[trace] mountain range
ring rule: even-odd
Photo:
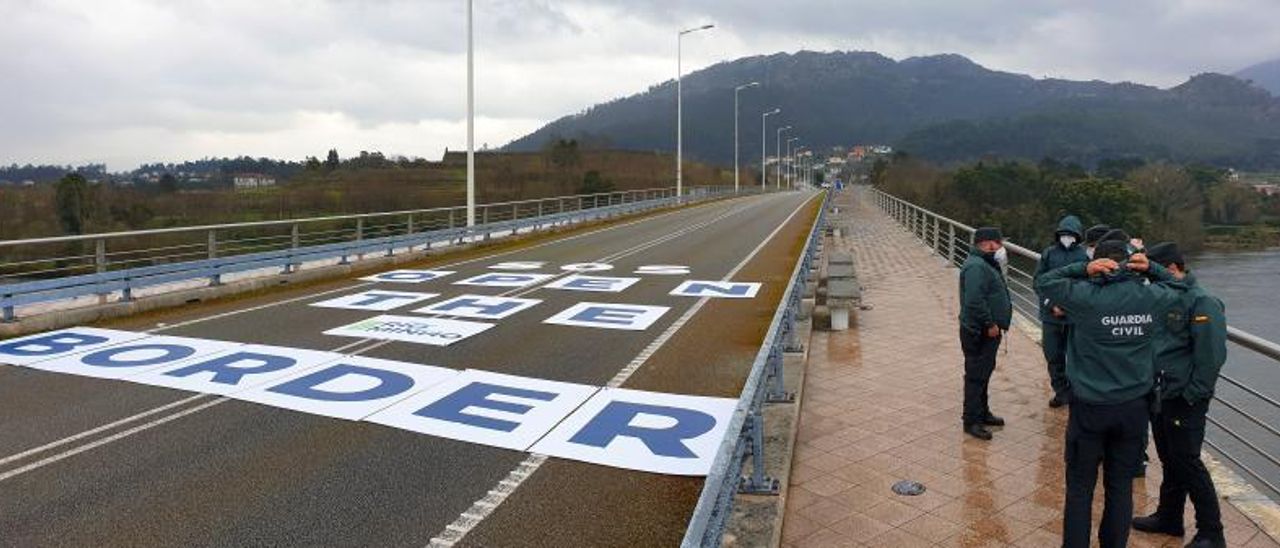
[[[1268,61],[1256,64],[1241,70],[1232,75],[1243,80],[1250,81],[1256,85],[1268,90],[1273,96],[1280,96],[1280,59],[1275,59]]]
[[[885,144],[944,163],[991,157],[1038,159],[1048,157],[1091,165],[1104,158],[1138,157],[1256,169],[1280,167],[1280,100],[1261,87],[1234,76],[1205,73],[1169,89],[1131,83],[1045,79],[988,69],[960,55],[948,54],[895,60],[872,52],[802,52],[749,57],[718,64],[684,76],[684,151],[689,158],[729,164],[733,161],[733,88],[757,80],[762,86],[741,92],[740,148],[744,165],[760,161],[761,113],[778,106],[783,114],[770,118],[765,141],[772,156],[779,125],[795,126],[788,135],[813,148],[858,144]],[[634,95],[601,104],[559,119],[505,146],[512,151],[538,150],[557,138],[572,138],[584,143],[628,149],[669,151],[675,148],[675,81],[667,81]]]

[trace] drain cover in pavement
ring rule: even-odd
[[[900,495],[909,496],[916,496],[924,493],[926,489],[923,484],[915,481],[907,480],[902,480],[895,483],[892,487],[893,492]]]

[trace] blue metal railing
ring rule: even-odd
[[[201,281],[208,286],[220,285],[226,275],[275,268],[284,274],[295,272],[306,263],[338,259],[340,265],[365,255],[391,256],[397,252],[491,238],[638,212],[683,203],[689,203],[734,194],[731,188],[699,187],[678,198],[671,189],[655,189],[478,205],[478,224],[473,227],[459,226],[464,208],[446,208],[150,230],[76,236],[0,241],[0,321],[16,322],[21,307],[92,296],[117,296],[121,302],[133,300],[135,290],[179,282]],[[41,255],[48,250],[82,249],[91,245],[94,251]],[[39,257],[35,259],[4,259],[23,255]],[[151,245],[137,245],[150,237]]]

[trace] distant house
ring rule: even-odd
[[[275,178],[269,175],[253,173],[241,173],[233,176],[233,182],[234,188],[238,190],[268,187],[275,186],[276,182]]]
[[[1267,196],[1280,196],[1280,184],[1253,184],[1252,186],[1257,192]]]

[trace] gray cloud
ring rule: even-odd
[[[298,158],[336,146],[345,153],[378,149],[391,153],[431,156],[464,143],[464,4],[461,0],[203,1],[84,0],[52,1],[0,0],[0,52],[0,121],[0,163],[106,161],[115,170],[146,161],[243,154]],[[675,29],[713,21],[717,29],[686,38],[686,71],[745,55],[809,49],[874,50],[896,58],[949,51],[964,54],[992,68],[1055,77],[1136,81],[1169,87],[1201,71],[1230,71],[1280,54],[1280,35],[1269,26],[1280,18],[1280,4],[1271,0],[971,0],[872,1],[868,0],[719,1],[681,2],[650,0],[478,0],[477,5],[479,140],[497,146],[559,116],[674,77]]]

